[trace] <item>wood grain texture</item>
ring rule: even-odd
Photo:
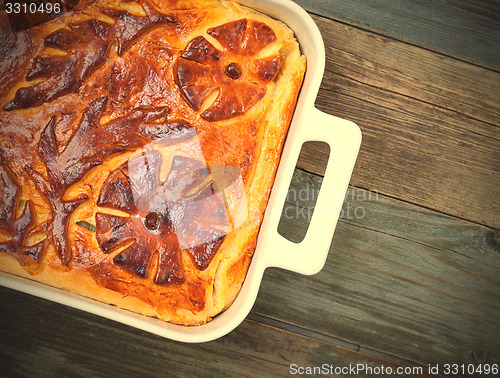
[[[374,368],[384,366],[396,370],[401,365],[279,329],[263,325],[247,320],[231,334],[216,341],[203,344],[186,344],[175,342],[93,315],[4,288],[0,288],[0,296],[4,305],[0,309],[0,363],[2,376],[27,377],[31,376],[84,377],[106,376],[113,377],[145,376],[160,377],[213,376],[253,377],[270,376],[289,376],[292,363],[302,368],[318,366],[325,364],[339,367],[361,364]],[[416,377],[421,374],[409,374]]]
[[[172,342],[123,325],[57,304],[2,288],[0,314],[0,361],[5,361],[3,370],[10,376],[29,376],[33,374],[72,376],[116,375],[180,376],[187,375],[286,376],[291,362],[301,366],[315,366],[326,362],[345,367],[350,363],[365,363],[371,366],[396,366],[393,362],[343,348],[323,340],[340,339],[358,345],[361,350],[379,351],[426,366],[432,363],[474,363],[473,351],[486,351],[485,363],[500,362],[500,346],[496,337],[500,330],[500,282],[500,247],[497,235],[489,229],[363,190],[350,187],[325,270],[310,278],[275,269],[267,271],[253,313],[276,320],[271,327],[247,320],[230,335],[211,343],[195,345]],[[284,211],[281,233],[294,236],[305,226],[321,183],[321,177],[297,170],[287,202],[300,210]],[[265,324],[261,317],[249,316]],[[328,221],[329,213],[322,215]]]
[[[500,51],[498,47],[500,43],[500,2],[492,0],[482,0],[474,2],[462,0],[442,0],[438,1],[426,0],[401,0],[397,1],[385,0],[353,0],[349,1],[335,0],[294,0],[300,5],[310,12],[352,25],[370,30],[380,34],[428,49],[493,70],[500,71]]]
[[[472,356],[473,350],[486,350],[488,363],[500,363],[500,343],[497,337],[500,333],[500,247],[499,234],[488,228],[441,214],[375,193],[350,187],[325,268],[316,276],[306,277],[279,270],[268,270],[254,310],[284,322],[307,328],[418,363],[474,363]],[[302,191],[302,196],[290,196],[288,206],[303,208],[307,211],[289,211],[279,232],[293,237],[306,224],[311,208],[313,195],[321,179],[306,172],[298,172],[292,185],[292,190]]]
[[[500,363],[500,175],[500,36],[500,2],[492,0],[400,0],[349,0],[296,0],[312,12],[325,40],[327,59],[325,76],[316,104],[322,111],[358,122],[364,136],[360,154],[325,268],[318,275],[307,277],[276,269],[267,270],[255,307],[245,322],[228,336],[207,344],[180,344],[99,317],[0,287],[0,375],[9,376],[289,376],[291,362],[299,366],[365,364],[373,367],[406,364],[421,366],[439,363]],[[304,149],[291,189],[279,232],[297,242],[304,235],[321,180],[321,164],[326,160],[322,143],[313,143]],[[314,209],[323,214],[326,223],[333,220],[325,209]]]
[[[326,73],[316,103],[321,110],[356,122],[363,131],[363,142],[351,183],[356,186],[379,191],[390,196],[493,227],[500,228],[500,124],[500,74],[482,69],[411,46],[393,42],[382,37],[322,18],[315,17],[327,43],[327,58]],[[306,151],[299,167],[318,174],[316,164],[321,162],[322,146],[314,146]]]

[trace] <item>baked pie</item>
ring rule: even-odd
[[[229,306],[239,292],[255,248],[256,239],[305,70],[305,61],[291,30],[282,23],[246,7],[227,1],[105,0],[81,1],[71,10],[54,19],[24,31],[12,31],[5,13],[1,14],[0,47],[0,270],[183,326],[204,324]]]

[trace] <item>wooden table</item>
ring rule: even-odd
[[[249,316],[235,331],[219,340],[203,344],[184,344],[170,341],[108,320],[7,289],[0,289],[0,376],[184,376],[189,375],[286,376],[301,368],[325,365],[339,368],[362,363],[380,374],[382,367],[411,366],[428,373],[429,364],[446,374],[446,364],[459,363],[459,376],[462,369],[500,363],[500,2],[493,0],[370,0],[298,0],[310,12],[324,35],[327,57],[325,77],[316,104],[321,110],[356,122],[363,131],[363,142],[344,207],[325,268],[314,277],[273,269],[266,272],[257,302]],[[296,193],[313,193],[321,183],[321,167],[325,157],[323,144],[305,146],[292,186]],[[282,218],[281,233],[296,241],[305,231],[314,195],[290,196],[288,206],[299,216]],[[341,376],[355,376],[350,370]]]

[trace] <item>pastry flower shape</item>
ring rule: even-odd
[[[184,156],[174,156],[166,180],[162,182],[160,176],[163,156],[156,150],[150,149],[129,159],[125,164],[110,174],[104,183],[97,205],[101,207],[101,211],[96,214],[96,240],[105,254],[114,254],[113,263],[143,278],[151,277],[156,284],[178,284],[184,282],[184,277],[181,250],[187,251],[198,269],[203,270],[207,268],[222,243],[224,235],[232,228],[221,193],[217,191],[211,179],[209,170],[205,163],[193,158]]]
[[[194,110],[200,111],[204,103],[214,91],[219,90],[216,100],[200,113],[203,119],[210,121],[225,120],[243,114],[260,100],[265,94],[267,89],[266,85],[273,80],[281,68],[284,56],[280,53],[261,58],[256,55],[264,48],[276,40],[275,32],[267,25],[255,20],[240,19],[207,30],[208,34],[219,42],[224,51],[220,51],[203,36],[197,36],[188,43],[178,60],[175,74],[177,83],[184,98]]]

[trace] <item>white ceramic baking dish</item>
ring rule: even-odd
[[[361,142],[361,132],[354,123],[323,113],[313,106],[324,73],[325,59],[324,45],[320,32],[311,17],[299,5],[287,0],[243,0],[239,2],[269,15],[286,23],[295,33],[307,62],[307,70],[285,145],[270,199],[259,235],[256,250],[240,293],[233,304],[224,312],[205,325],[194,327],[179,326],[137,314],[41,284],[0,272],[0,284],[18,290],[95,314],[171,339],[186,342],[205,342],[221,337],[236,328],[246,317],[254,304],[265,268],[278,267],[304,274],[315,274],[324,266],[343,201]],[[305,141],[323,141],[330,145],[330,156],[314,212],[305,239],[299,244],[288,241],[277,232],[282,210],[300,150]]]

